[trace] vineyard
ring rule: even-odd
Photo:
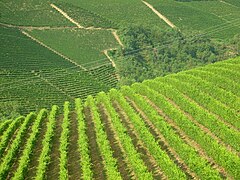
[[[80,63],[76,60],[79,64],[74,63],[65,59],[57,54],[39,44],[28,37],[22,34],[19,30],[0,26],[1,51],[0,72],[0,81],[1,85],[0,90],[1,94],[0,99],[0,104],[3,105],[8,103],[16,105],[18,107],[18,111],[22,114],[44,107],[49,108],[51,104],[61,105],[64,100],[73,101],[75,97],[80,97],[84,100],[89,94],[94,95],[101,91],[106,91],[116,86],[117,80],[115,70],[110,62],[102,55],[98,54],[93,49],[93,55],[92,59],[95,60],[99,58],[103,60],[95,62],[84,61],[80,58]],[[76,47],[72,53],[73,55],[76,50]],[[89,68],[84,70],[83,66]],[[82,57],[86,59],[86,55]]]
[[[240,4],[238,0],[214,0],[206,1],[172,0],[145,0],[149,3],[157,10],[162,13],[174,23],[179,29],[201,31],[208,34],[212,37],[222,39],[226,39],[234,35],[239,32],[239,22],[240,24],[239,16],[239,12]],[[217,30],[213,27],[218,27]],[[231,30],[228,29],[231,28]]]
[[[124,179],[240,179],[240,173],[240,108],[240,58],[224,61],[203,67],[134,84],[130,86],[124,86],[118,90],[113,89],[106,93],[102,92],[97,94],[96,97],[88,96],[85,101],[78,98],[71,102],[66,101],[62,107],[54,105],[49,110],[43,109],[38,112],[29,113],[26,117],[19,117],[14,120],[7,120],[0,122],[0,179]]]

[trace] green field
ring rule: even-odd
[[[235,34],[240,32],[239,30],[240,22],[239,5],[238,7],[234,5],[224,3],[220,1],[201,1],[181,2],[173,0],[147,0],[151,5],[164,15],[172,22],[181,30],[195,31],[208,34],[211,37],[222,39],[227,39],[225,38],[233,37]]]
[[[107,49],[120,47],[112,35],[111,31],[99,30],[91,30],[73,29],[69,29],[71,30],[65,29],[67,30],[47,30],[43,31],[39,30],[34,30],[29,32],[32,36],[36,38],[48,46],[66,56],[78,64],[88,69],[105,64],[109,61],[104,54],[103,51]]]
[[[65,102],[63,107],[52,106],[50,110],[44,109],[26,116],[0,122],[0,179],[123,179],[239,179],[240,125],[239,119],[240,97],[239,91],[240,75],[240,58],[237,58],[166,76],[123,87],[118,90],[113,89],[107,93],[101,92],[94,98],[89,95],[84,103],[80,98],[71,103]]]
[[[48,0],[40,0],[42,1],[34,0],[30,0],[10,1],[2,0],[0,1],[1,13],[1,18],[0,22],[3,23],[16,25],[27,26],[74,26],[73,24],[56,11],[52,9]]]
[[[165,28],[166,24],[160,19],[147,7],[139,0],[101,0],[101,2],[93,0],[84,0],[80,1],[76,0],[61,0],[59,1],[66,2],[75,6],[78,7],[86,9],[107,19],[115,23],[119,26],[124,26],[134,24],[139,24],[149,26],[155,26],[159,28]]]
[[[77,97],[85,98],[90,94],[94,95],[100,91],[105,91],[116,86],[117,81],[114,69],[109,61],[104,58],[105,64],[101,61],[100,67],[92,66],[97,68],[87,71],[85,71],[79,67],[54,53],[21,33],[20,31],[12,28],[1,27],[0,29],[1,49],[0,54],[2,58],[0,62],[0,81],[1,85],[0,89],[1,95],[0,97],[1,101],[1,105],[9,102],[15,104],[19,108],[18,111],[24,114],[30,110],[35,110],[44,107],[49,107],[51,103],[60,104],[67,99],[70,101]]]
[[[116,32],[121,42],[124,42],[126,36],[120,33],[120,29],[135,25],[145,26],[156,29],[160,31],[169,28],[167,24],[160,18],[140,0],[104,0],[98,1],[90,0],[44,0],[40,1],[36,0],[24,0],[14,1],[0,0],[0,38],[1,42],[0,47],[0,53],[1,57],[0,66],[0,81],[1,85],[0,90],[0,106],[5,108],[0,110],[0,114],[13,106],[17,108],[17,111],[24,114],[30,111],[46,107],[50,107],[52,103],[59,105],[66,100],[72,102],[75,98],[79,97],[84,100],[89,95],[95,95],[101,91],[107,91],[117,86],[119,77],[116,73],[114,66],[104,52],[109,49],[108,54],[111,57],[110,49],[124,49],[112,32]],[[189,30],[197,31],[199,33],[206,33],[212,37],[225,39],[230,37],[239,32],[239,1],[235,0],[215,1],[203,1],[179,2],[171,0],[148,0],[154,7],[171,21],[182,31]],[[62,10],[60,11],[50,5],[53,4]],[[118,58],[112,60],[117,62]],[[33,37],[29,39],[28,35]]]

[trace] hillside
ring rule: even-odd
[[[91,0],[83,0],[79,1],[73,0],[21,0],[17,1],[9,0],[0,0],[0,13],[0,54],[1,58],[0,65],[0,117],[14,117],[19,114],[25,115],[30,111],[36,111],[43,107],[50,108],[52,104],[60,105],[64,100],[74,103],[74,99],[78,97],[85,100],[88,95],[95,96],[98,92],[107,91],[118,86],[125,85],[183,70],[233,57],[239,53],[239,36],[235,36],[239,33],[239,0],[231,0],[194,1],[186,0],[160,0],[156,1],[150,0],[103,0],[99,1]],[[180,53],[175,52],[179,45],[176,41],[184,45]],[[176,36],[169,31],[174,31],[180,36]],[[152,69],[159,66],[163,69]],[[161,33],[156,35],[150,31]],[[170,50],[169,46],[176,47]],[[168,35],[162,37],[163,33]]]
[[[227,179],[240,179],[240,141],[240,90],[240,58],[235,58],[198,68],[134,84],[130,86],[125,86],[118,90],[113,89],[106,93],[101,92],[95,98],[88,96],[85,102],[77,98],[74,103],[65,102],[63,108],[54,105],[50,110],[43,109],[37,113],[31,113],[25,117],[20,117],[14,120],[8,120],[0,122],[0,179],[86,179],[162,179]]]

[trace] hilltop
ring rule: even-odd
[[[107,93],[101,92],[94,98],[89,95],[84,103],[81,99],[76,99],[74,103],[65,102],[63,108],[54,105],[51,109],[43,109],[38,112],[33,112],[25,117],[20,117],[15,120],[7,120],[0,123],[0,155],[1,159],[0,170],[0,179],[29,179],[33,178],[40,179],[90,179],[94,178],[101,179],[158,179],[162,178],[177,179],[212,179],[223,179],[227,178],[234,179],[239,179],[240,155],[240,146],[239,142],[240,134],[240,57],[202,67],[134,84],[130,86],[124,86],[118,90],[114,89]]]

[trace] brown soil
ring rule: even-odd
[[[61,115],[57,118],[56,122],[56,126],[53,138],[52,139],[52,146],[50,154],[50,162],[48,166],[48,168],[46,172],[46,179],[51,180],[56,180],[59,176],[59,168],[60,160],[59,162],[60,154],[59,150],[60,142],[60,138],[62,130],[61,126],[63,119],[63,115]]]
[[[33,179],[36,175],[36,169],[38,164],[38,160],[42,150],[42,142],[44,138],[44,136],[46,132],[48,119],[46,119],[41,123],[38,136],[32,151],[32,153],[29,164],[26,174],[25,179]]]
[[[0,158],[5,157],[6,153],[7,155],[8,150],[11,146],[12,143],[16,136],[18,132],[19,128],[18,127],[10,138],[3,153],[1,155],[0,153]],[[2,159],[0,159],[0,162],[2,162]]]
[[[144,144],[141,139],[135,131],[135,129],[126,113],[125,113],[117,102],[114,102],[113,105],[122,121],[123,124],[127,130],[127,132],[131,138],[132,140],[132,142],[138,152],[141,156],[141,157],[145,164],[149,172],[152,172],[154,179],[167,179],[167,178],[157,164],[157,163],[148,150],[144,145]]]
[[[167,141],[157,128],[154,125],[144,112],[141,110],[139,106],[137,106],[135,102],[129,98],[127,97],[125,97],[135,110],[139,113],[141,117],[144,121],[147,126],[148,126],[151,133],[156,139],[159,144],[159,145],[168,155],[175,164],[186,174],[189,179],[199,179],[196,174],[191,171],[190,169],[185,163],[178,155],[175,151],[175,150],[171,148]]]
[[[80,179],[82,172],[80,164],[80,153],[78,147],[78,127],[77,116],[75,113],[71,113],[70,118],[70,129],[69,140],[68,155],[68,167],[69,179],[72,180]]]
[[[168,98],[167,99],[175,108],[179,110],[195,124],[203,131],[210,136],[220,144],[224,146],[224,147],[228,149],[228,151],[232,152],[237,155],[238,155],[240,154],[236,152],[234,148],[233,148],[229,145],[225,143],[213,133],[206,127],[205,126],[201,124],[197,121],[188,113],[181,109],[175,102]],[[189,96],[184,95],[185,98],[189,101],[193,103],[196,103],[193,100],[188,97]],[[204,107],[203,109],[206,111],[207,111]],[[198,104],[197,106],[199,106]]]
[[[100,151],[96,141],[95,126],[92,120],[91,110],[87,107],[88,108],[84,108],[84,111],[87,128],[86,129],[86,133],[88,137],[89,141],[89,150],[91,161],[92,166],[93,178],[97,180],[102,180],[106,179],[106,173],[104,168],[103,161],[102,157],[100,155]]]
[[[208,161],[211,166],[219,172],[222,177],[222,178],[226,179],[226,177],[230,177],[227,173],[224,168],[219,166],[212,158],[208,156],[206,152],[203,150],[199,144],[187,136],[185,132],[171,119],[156,105],[150,100],[146,97],[144,97],[149,104],[162,116],[175,131],[183,140],[183,141],[191,146],[195,149],[196,149],[200,156],[201,156]]]
[[[117,160],[118,170],[120,172],[122,179],[131,179],[130,173],[131,174],[133,173],[129,171],[128,165],[124,157],[124,153],[119,141],[115,136],[114,132],[111,127],[113,126],[111,123],[111,121],[109,115],[104,107],[104,105],[99,105],[100,115],[103,122],[104,128],[106,132],[108,137],[108,142],[109,140],[111,148],[113,151],[113,157]]]
[[[31,132],[32,134],[32,129],[31,129],[34,122],[35,118],[31,120],[27,125],[28,128],[27,129],[24,133],[21,139],[22,139],[22,140],[19,147],[18,151],[14,157],[14,159],[11,164],[12,164],[11,168],[9,168],[8,175],[6,179],[11,179],[13,176],[18,167],[19,162],[20,158],[21,157],[27,141],[30,136]]]

